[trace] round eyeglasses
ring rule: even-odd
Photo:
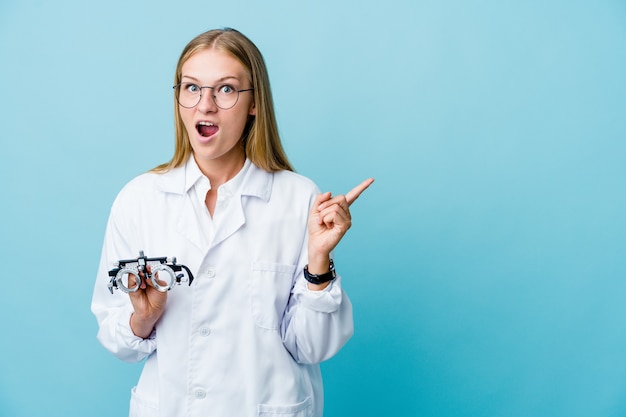
[[[182,107],[189,108],[193,108],[200,102],[202,95],[202,91],[204,88],[213,90],[211,96],[214,102],[218,108],[225,110],[229,109],[235,106],[238,100],[240,92],[254,91],[254,88],[238,90],[231,85],[227,84],[223,84],[212,87],[210,86],[200,86],[197,84],[189,82],[182,82],[173,87],[178,102]]]

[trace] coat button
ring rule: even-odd
[[[206,337],[210,335],[211,333],[211,329],[207,327],[203,327],[199,329],[199,333],[201,336]]]
[[[195,398],[198,399],[204,399],[206,396],[206,392],[200,389],[197,389],[194,394]]]
[[[213,268],[209,268],[206,270],[206,274],[207,278],[214,278],[215,276],[215,270]]]

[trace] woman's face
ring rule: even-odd
[[[186,130],[198,165],[205,173],[220,167],[227,169],[235,165],[241,165],[245,158],[245,152],[241,144],[241,138],[249,116],[255,115],[254,98],[252,90],[238,93],[234,90],[243,90],[252,88],[249,73],[240,62],[228,53],[216,49],[200,50],[193,55],[183,64],[181,74],[181,95],[185,89],[189,92],[197,92],[199,87],[221,87],[221,93],[216,89],[202,88],[200,101],[195,107],[187,108],[179,105],[180,115]],[[217,106],[212,96],[221,94],[239,96],[236,104],[231,108],[225,110]]]

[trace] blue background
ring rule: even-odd
[[[248,35],[263,51],[270,72],[280,129],[287,151],[298,171],[334,193],[345,192],[368,176],[378,181],[353,206],[354,226],[337,251],[337,264],[355,307],[356,334],[342,352],[323,365],[328,416],[626,416],[626,189],[626,3],[622,0],[463,1],[459,0],[315,1],[158,1],[2,0],[0,7],[0,141],[2,150],[0,240],[4,265],[0,331],[0,416],[119,416],[127,414],[129,389],[136,381],[141,366],[119,362],[98,345],[90,301],[108,210],[118,190],[131,178],[170,158],[173,151],[172,83],[175,64],[182,49],[193,36],[213,27],[233,26]]]

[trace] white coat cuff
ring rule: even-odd
[[[130,351],[136,352],[137,358],[136,360],[140,360],[144,357],[152,353],[156,348],[156,334],[154,330],[148,338],[144,339],[135,335],[130,326],[130,318],[133,312],[131,309],[125,311],[121,314],[120,319],[117,323],[117,330],[116,334],[118,338],[118,346],[127,346]]]
[[[340,283],[341,278],[339,275],[325,288],[319,291],[308,289],[307,282],[304,278],[300,279],[295,289],[295,295],[300,305],[309,309],[312,310],[325,313],[332,313],[338,310],[342,300],[342,294],[343,294]]]

